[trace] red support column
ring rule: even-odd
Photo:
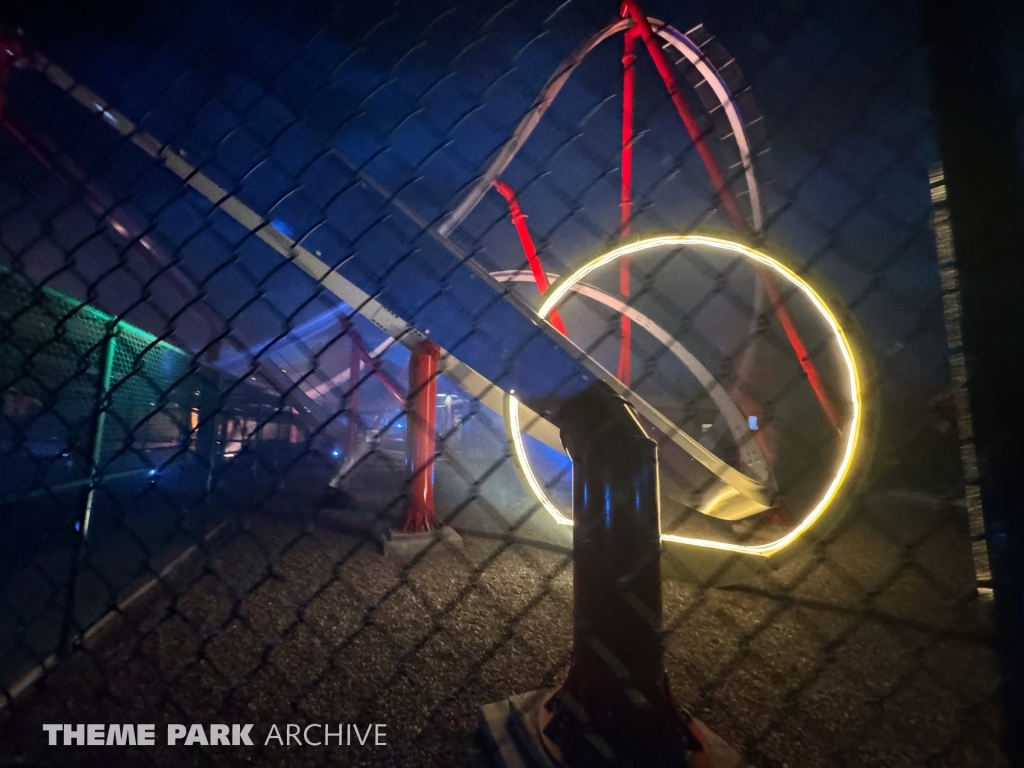
[[[686,130],[692,141],[722,204],[733,226],[741,233],[750,234],[750,227],[725,179],[718,162],[684,100],[668,62],[646,16],[642,12],[635,0],[623,0],[620,15],[633,18],[635,29],[644,42]],[[822,384],[816,368],[800,338],[781,298],[781,293],[773,277],[764,270],[759,270],[759,275],[778,318],[805,374],[826,415],[835,428],[839,430],[839,421],[837,412]]]
[[[634,28],[642,38],[671,99],[707,171],[713,185],[732,222],[740,231],[747,232],[749,227],[728,185],[713,153],[677,86],[673,73],[647,18],[639,8],[635,0],[623,0],[621,11],[622,17],[631,16],[634,22]]]
[[[825,391],[816,367],[811,360],[807,351],[784,304],[784,300],[777,282],[767,272],[761,271],[760,276],[766,293],[784,330],[813,391],[817,397],[826,416],[837,431],[841,430],[841,419],[835,407]]]
[[[440,529],[442,525],[434,510],[434,464],[436,449],[435,430],[436,408],[436,386],[439,352],[439,346],[430,340],[423,340],[413,348],[409,371],[409,392],[407,402],[407,459],[412,475],[407,501],[405,521],[395,529],[403,533],[415,533]]]

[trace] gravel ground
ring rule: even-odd
[[[462,551],[442,545],[408,566],[382,558],[371,541],[300,518],[287,494],[195,554],[104,631],[61,663],[14,707],[0,729],[0,764],[49,765],[480,766],[488,764],[475,732],[479,705],[518,693],[555,686],[566,673],[571,642],[571,557],[564,552],[467,534]],[[666,579],[664,593],[669,675],[678,699],[762,768],[847,766],[1006,766],[999,749],[998,668],[982,605],[970,599],[971,575],[963,509],[877,483],[831,537],[773,574],[727,588],[713,590]],[[46,747],[42,722],[156,723],[161,742],[166,723],[253,723],[254,747]],[[386,723],[387,747],[286,747],[261,744],[271,724]],[[479,500],[461,506],[453,520],[467,529],[487,530],[496,510],[514,507],[514,498],[487,499],[483,483]],[[378,484],[378,500],[400,495]],[[393,515],[400,505],[377,502]]]

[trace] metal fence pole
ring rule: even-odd
[[[222,380],[223,374],[218,370],[213,374],[209,383],[214,388],[211,393],[208,388],[201,389],[198,404],[200,412],[200,424],[198,428],[197,443],[197,452],[206,465],[205,489],[208,495],[212,489],[219,458],[222,452],[218,438],[220,422],[220,393],[222,389]]]
[[[99,477],[99,471],[107,413],[110,409],[109,394],[117,342],[117,331],[116,327],[106,340],[100,362],[100,378],[96,412],[93,417],[91,448],[89,459],[89,483],[81,520],[81,542],[87,541],[90,529]]]
[[[1024,736],[1019,726],[1024,720],[1024,514],[1019,479],[1024,460],[1021,438],[1024,428],[1024,416],[1014,395],[1024,378],[1024,357],[1017,353],[1024,328],[1024,304],[1019,293],[1024,282],[1024,171],[1015,140],[1011,85],[1006,50],[1014,14],[1021,23],[1022,9],[991,0],[968,4],[946,0],[924,3],[923,29],[930,48],[932,103],[946,179],[941,193],[947,197],[959,276],[961,305],[951,309],[962,317],[964,364],[977,459],[965,455],[965,474],[977,476],[992,568],[996,620],[1003,671],[1008,745],[1012,764],[1024,764]]]
[[[78,533],[76,544],[73,548],[64,617],[59,648],[64,653],[70,652],[75,640],[73,628],[76,590],[79,573],[86,556],[89,535],[95,503],[96,492],[100,479],[100,466],[107,413],[111,406],[109,395],[116,349],[118,330],[116,326],[108,334],[99,359],[99,375],[95,410],[92,414],[87,469],[88,482],[79,515],[74,520],[74,530]]]

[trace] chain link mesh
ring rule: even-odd
[[[387,747],[120,747],[123,764],[488,765],[475,733],[482,704],[560,684],[569,668],[572,636],[572,537],[531,490],[523,464],[560,512],[570,517],[570,463],[525,411],[520,454],[501,405],[510,377],[465,378],[457,365],[491,347],[509,377],[527,351],[501,347],[500,308],[541,303],[503,199],[490,191],[457,223],[451,219],[568,55],[617,17],[613,3],[274,4],[201,0],[122,7],[110,18],[75,9],[55,22],[24,6],[3,40],[21,46],[0,92],[0,388],[3,398],[0,498],[0,762],[45,765],[110,763],[109,751],[46,746],[42,723],[217,723],[293,724],[387,723]],[[665,544],[663,638],[674,695],[756,766],[1009,766],[1001,747],[1000,677],[978,544],[968,523],[928,184],[936,160],[914,4],[781,2],[692,7],[645,1],[643,11],[686,34],[694,60],[660,38],[684,96],[759,244],[816,284],[863,347],[875,429],[863,433],[871,468],[843,491],[841,512],[772,568],[729,573]],[[661,443],[662,532],[744,546],[765,545],[794,528],[828,483],[840,441],[750,264],[703,249],[666,249],[631,261],[632,291],[622,296],[613,267],[594,272],[558,306],[573,343],[607,371],[616,370],[623,310],[633,319],[631,391],[736,470],[751,449],[766,457],[782,498],[739,521],[700,513],[713,479],[669,437]],[[614,246],[656,233],[737,236],[645,48],[637,46],[631,238],[620,238],[621,34],[588,53],[499,175],[516,191],[544,269],[554,280]],[[463,542],[439,539],[410,560],[381,556],[379,548],[404,518],[413,471],[408,465],[411,347],[447,333],[436,388],[436,456],[430,469],[436,514]],[[848,417],[841,362],[828,329],[797,290],[785,289],[785,304],[830,397]],[[497,302],[481,300],[464,286],[494,274]],[[728,419],[715,392],[727,393],[747,432]],[[461,307],[431,329],[432,303]]]

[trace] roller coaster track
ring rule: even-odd
[[[749,207],[752,230],[759,234],[764,224],[762,197],[755,165],[755,155],[765,149],[752,128],[762,122],[749,97],[749,91],[733,58],[700,25],[684,34],[659,19],[647,18],[652,30],[663,42],[663,48],[675,53],[674,64],[689,63],[692,83],[710,115],[721,114],[720,140],[734,145]],[[745,504],[722,505],[722,488],[709,486],[695,508],[711,516],[738,519],[767,509],[776,488],[768,460],[758,442],[754,440],[744,417],[725,388],[688,352],[676,354],[683,346],[673,340],[673,353],[697,378],[719,408],[721,416],[706,438],[709,442],[717,438],[724,423],[739,448],[741,469],[761,486],[755,498],[743,493]],[[577,68],[599,45],[620,33],[630,33],[634,27],[634,20],[626,17],[605,27],[580,44],[562,63],[542,89],[532,108],[525,114],[489,166],[437,230],[446,237],[470,215],[493,184],[501,184],[497,177],[510,165]],[[588,286],[578,286],[573,290],[600,302],[632,321],[634,317],[626,302],[610,302],[611,297]],[[754,342],[744,345],[736,370],[736,380],[742,382],[749,376],[756,346]],[[750,333],[752,339],[764,307],[764,292],[761,281],[755,283]],[[697,459],[723,481],[723,475],[711,467],[710,461]],[[640,326],[651,332],[651,320],[643,316]],[[747,104],[742,112],[736,93],[745,95]],[[663,331],[655,336],[664,344],[672,337]],[[518,209],[507,187],[502,194]],[[529,464],[525,455],[520,456],[520,464]],[[694,455],[693,445],[683,448]],[[497,279],[508,273],[491,273]],[[544,497],[540,500],[550,510],[550,505]],[[624,143],[624,175],[627,157]],[[520,423],[529,424],[530,420],[524,417]]]
[[[189,163],[181,154],[147,133],[109,103],[44,56],[31,51],[17,65],[32,67],[111,128],[159,163],[346,304],[397,341],[410,348],[427,337],[312,252]],[[729,495],[742,503],[721,517],[733,519],[771,508],[777,492],[771,469],[755,441],[736,439],[741,449],[741,470],[730,467],[590,358],[579,358],[583,366],[631,403],[665,440],[675,443],[707,469],[714,479],[698,509],[707,513]],[[335,150],[330,151],[369,188],[375,190],[481,279],[492,279],[449,239],[449,234],[470,214],[497,176],[507,167],[566,81],[587,54],[612,35],[627,30],[632,23],[629,19],[614,23],[585,41],[558,70],[486,172],[439,227],[433,228],[362,169]],[[698,43],[657,19],[649,20],[656,33],[695,68],[719,102],[739,150],[755,231],[764,223],[748,131],[721,72],[713,66]],[[441,372],[494,412],[504,415],[510,394],[443,349]],[[742,428],[738,409],[723,387],[678,341],[670,349],[691,369],[720,407],[727,426],[737,439]],[[515,418],[530,434],[553,448],[562,448],[557,430],[548,420],[518,403]],[[622,307],[585,285],[564,286],[561,281],[551,290],[560,297],[572,289],[625,313],[658,336],[667,334],[629,306]],[[819,512],[823,512],[849,474],[856,437],[848,435],[846,454]],[[857,388],[850,393],[854,401],[848,433],[860,430]],[[749,252],[752,259],[788,274],[788,269],[758,251]],[[677,538],[679,544],[722,550],[716,543]],[[793,537],[778,546],[751,554],[768,555],[788,545]],[[547,302],[542,318],[554,307]],[[498,274],[498,279],[520,279]],[[761,304],[755,295],[755,312]]]

